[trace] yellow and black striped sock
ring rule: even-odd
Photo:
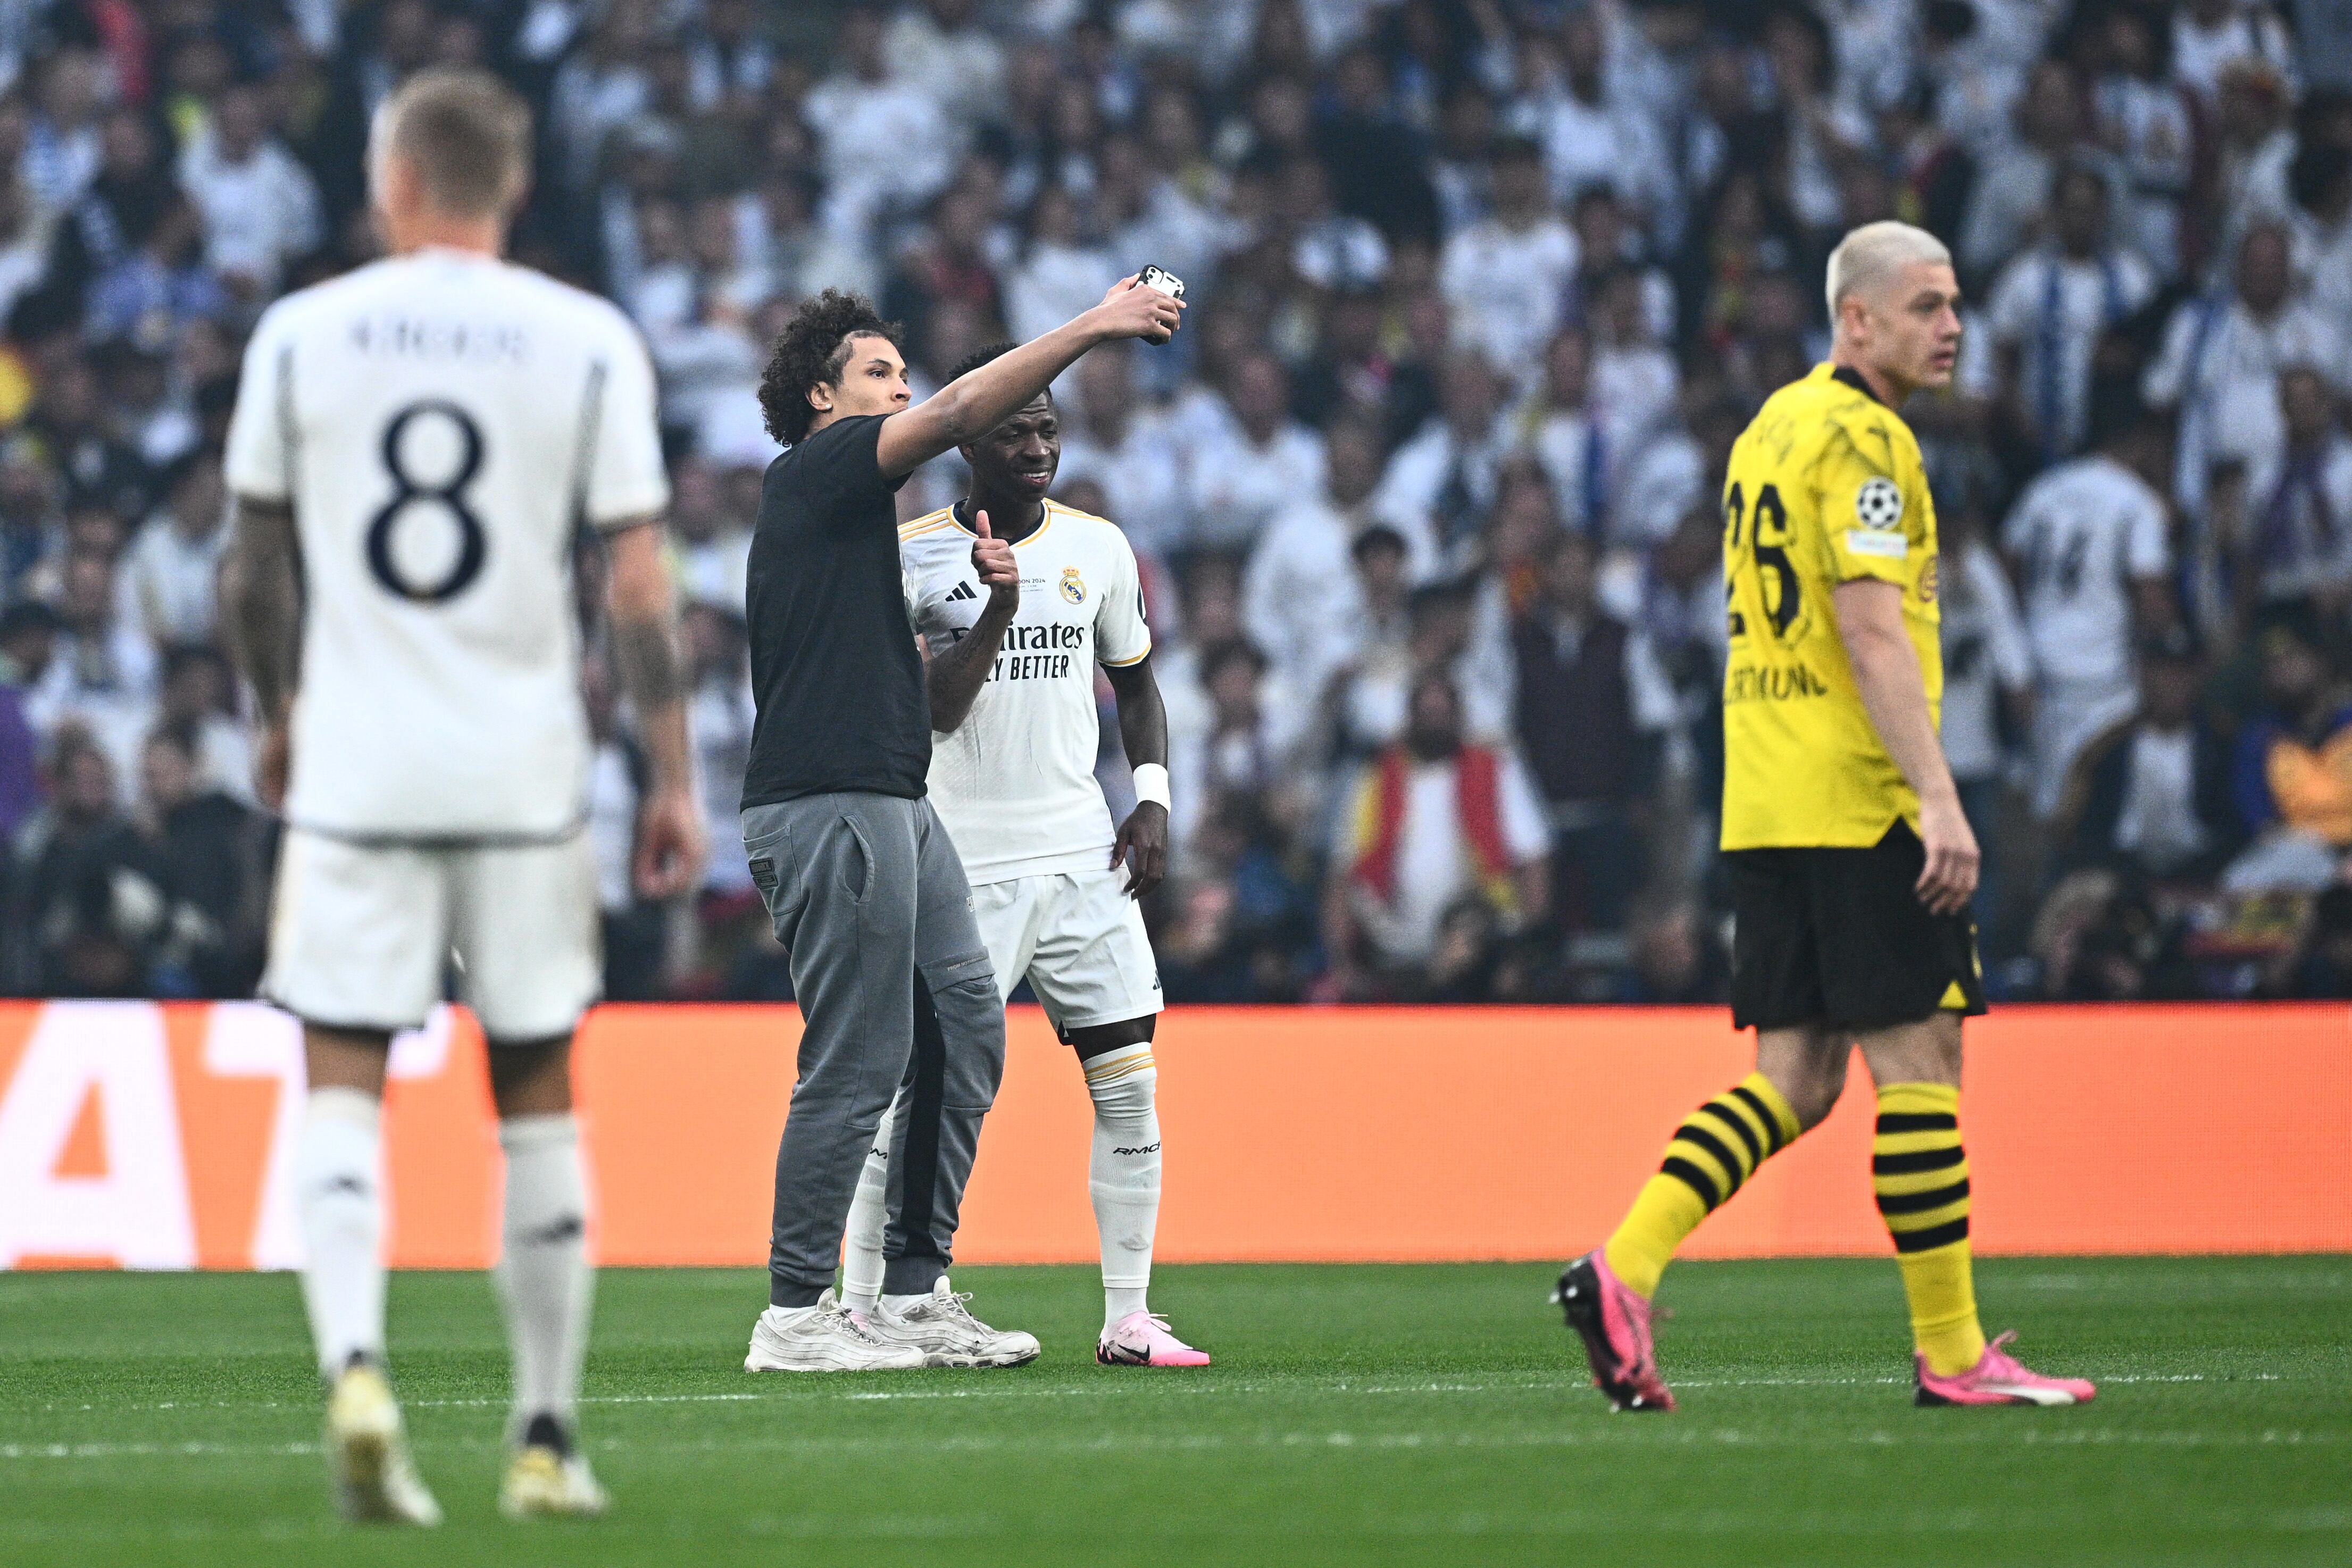
[[[1733,1194],[1764,1161],[1793,1142],[1801,1132],[1796,1115],[1780,1091],[1759,1072],[1701,1106],[1679,1128],[1668,1146],[1658,1174],[1649,1180],[1604,1249],[1608,1266],[1627,1286],[1647,1299],[1654,1294],[1660,1277],[1678,1247],[1706,1215]]]
[[[1958,1125],[1958,1089],[1947,1084],[1914,1083],[1882,1086],[1879,1089],[1872,1174],[1877,1205],[1895,1242],[1917,1348],[1937,1375],[1955,1375],[1975,1365],[1986,1347],[1974,1300],[1969,1229],[1969,1169]]]

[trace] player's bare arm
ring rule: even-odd
[[[658,901],[691,889],[708,854],[701,815],[691,789],[682,672],[672,589],[661,551],[661,531],[650,517],[611,531],[608,597],[614,662],[621,683],[637,715],[651,769],[650,784],[639,813],[632,873],[641,897]]]
[[[1903,620],[1900,586],[1875,579],[1859,579],[1838,585],[1833,594],[1837,625],[1866,711],[1884,746],[1920,800],[1919,833],[1927,860],[1916,889],[1922,901],[1937,914],[1953,914],[1966,908],[1977,884],[1979,849],[1964,813],[1930,715],[1923,674]]]
[[[1179,326],[1183,302],[1156,289],[1141,288],[1131,275],[1113,285],[1099,304],[1063,325],[956,379],[929,398],[889,417],[880,432],[876,454],[884,475],[896,479],[931,458],[989,432],[1045,391],[1060,374],[1095,345],[1124,338],[1139,338],[1153,343],[1167,343]],[[881,340],[858,339],[844,379],[874,374],[866,350]]]
[[[1116,696],[1122,741],[1130,766],[1139,771],[1155,765],[1164,773],[1168,756],[1168,729],[1164,703],[1148,655],[1129,665],[1103,667]],[[1169,811],[1164,803],[1140,798],[1118,830],[1109,860],[1113,869],[1124,865],[1129,874],[1125,892],[1139,900],[1155,889],[1164,879],[1168,868]]]
[[[974,540],[971,554],[974,569],[989,597],[971,630],[945,652],[929,659],[927,670],[927,689],[934,731],[950,733],[964,722],[1000,652],[1003,637],[1017,613],[1020,602],[1020,578],[1012,543],[992,534],[989,512],[977,510],[973,515]]]
[[[289,504],[232,496],[229,546],[223,562],[220,587],[226,632],[233,658],[254,690],[262,733],[256,758],[257,789],[262,803],[276,810],[284,799],[289,770],[288,721],[298,680],[301,616],[300,563],[293,511]]]

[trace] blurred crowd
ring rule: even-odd
[[[916,0],[835,8],[709,0],[26,0],[0,5],[0,984],[15,994],[243,995],[259,972],[276,829],[250,790],[251,733],[216,625],[223,438],[244,334],[270,299],[373,256],[362,163],[369,113],[404,73],[431,62],[491,65],[536,105],[542,150],[518,256],[620,301],[645,331],[659,372],[700,780],[717,854],[700,894],[676,907],[638,906],[625,871],[642,762],[601,655],[587,669],[611,994],[622,997],[787,995],[734,825],[751,718],[741,593],[768,442],[752,393],[768,342],[801,299],[828,285],[868,292],[904,327],[919,397],[977,345],[1052,328],[1147,262],[1186,279],[1193,309],[1175,344],[1097,351],[1062,379],[1062,498],[1119,522],[1139,552],[1172,731],[1174,869],[1148,906],[1171,1000],[1714,1001],[1727,966],[1714,840],[1724,634],[1718,496],[1727,450],[1763,397],[1825,356],[1822,258],[1849,226],[1899,216],[1947,238],[1970,302],[1957,384],[1913,404],[1942,524],[1947,747],[1988,857],[1979,914],[1995,996],[2352,995],[2352,11],[2313,0]],[[907,516],[960,493],[952,457],[906,487]],[[1132,799],[1105,689],[1103,783],[1117,812]]]

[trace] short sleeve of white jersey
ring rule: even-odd
[[[1101,595],[1096,619],[1095,632],[1097,658],[1106,665],[1122,667],[1136,664],[1150,653],[1152,642],[1144,607],[1139,571],[1133,550],[1122,533],[1114,529],[1108,531],[1115,542],[1114,578],[1108,592]]]
[[[609,322],[608,348],[598,362],[594,407],[583,416],[593,422],[589,435],[592,446],[583,479],[583,512],[593,527],[606,528],[652,516],[667,505],[669,491],[661,449],[654,373],[646,351],[635,328],[614,311]]]
[[[286,501],[291,495],[290,410],[290,342],[277,328],[283,323],[282,311],[275,310],[264,315],[247,344],[225,450],[225,478],[231,493],[261,501]]]

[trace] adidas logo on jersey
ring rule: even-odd
[[[975,599],[979,596],[970,582],[959,582],[946,596],[950,602]]]

